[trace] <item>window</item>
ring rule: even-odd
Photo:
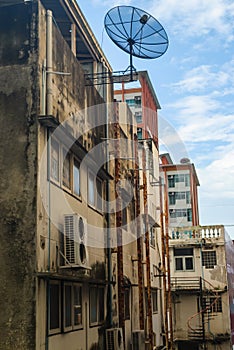
[[[142,139],[143,138],[142,129],[143,128],[137,128],[137,135],[138,139]]]
[[[126,102],[129,106],[133,106],[131,107],[135,106],[135,100],[133,99],[126,99]]]
[[[73,318],[74,324],[74,326],[78,326],[82,324],[82,288],[80,285],[74,284],[73,287],[73,314],[74,320]]]
[[[184,175],[182,174],[176,174],[178,175],[174,175],[175,183],[184,182]]]
[[[135,102],[135,106],[137,107],[141,107],[141,96],[135,96],[134,98]]]
[[[175,192],[169,192],[169,205],[175,205],[176,199],[175,201],[176,196],[175,198]]]
[[[94,183],[95,179],[94,175],[90,172],[89,171],[88,178],[88,203],[94,206],[95,204],[95,192]]]
[[[129,287],[125,287],[124,290],[124,318],[125,320],[129,320],[130,318],[130,289]]]
[[[155,248],[155,229],[152,225],[150,228],[149,235],[150,233],[150,245]]]
[[[176,192],[175,194],[176,200],[184,200],[186,195],[185,196],[185,192]]]
[[[174,248],[175,266],[175,270],[178,271],[183,271],[192,270],[194,269],[193,262],[193,248]]]
[[[176,217],[176,211],[173,209],[171,209],[170,208],[169,213],[171,219],[175,219]]]
[[[190,208],[188,209],[187,210],[187,219],[190,223],[192,220],[192,209]]]
[[[138,123],[142,123],[142,112],[136,112],[135,114],[136,122]]]
[[[50,175],[53,180],[59,181],[59,144],[55,139],[51,138],[51,173]]]
[[[207,311],[207,312],[218,313],[216,312],[221,313],[222,311],[222,301],[221,296],[216,297],[214,296],[210,297],[203,298],[202,303],[203,304],[202,307],[203,309],[208,308]]]
[[[64,148],[63,151],[63,185],[67,187],[68,188],[70,188],[71,182],[71,173],[70,175],[71,170],[70,165],[71,167],[70,155]]]
[[[76,195],[80,196],[80,165],[78,161],[76,160],[74,160],[73,169],[73,190]]]
[[[216,252],[217,251],[202,251],[202,266],[206,266],[204,267],[208,269],[214,268],[215,265],[217,265]]]
[[[186,218],[186,216],[188,221],[192,221],[192,209],[188,208],[190,209],[170,209],[169,212],[170,218],[180,218],[182,217]],[[170,198],[169,196],[169,200],[170,202]],[[171,202],[172,203],[173,203],[172,199]]]
[[[190,186],[190,175],[189,174],[185,174],[185,186],[188,187]]]
[[[61,328],[61,320],[60,316],[61,312],[60,305],[61,304],[60,299],[60,284],[55,282],[50,282],[49,289],[49,293],[50,301],[49,305],[50,309],[50,318],[49,316],[50,324],[50,332],[51,334],[55,333],[60,332]]]
[[[82,325],[82,289],[80,285],[76,284],[75,284],[68,283],[64,284],[64,327],[65,331],[67,331],[75,329]]]
[[[190,191],[187,191],[186,194],[186,204],[191,204],[191,196]]]
[[[174,175],[169,175],[168,178],[168,187],[170,188],[174,188],[175,186],[175,184]]]
[[[152,297],[152,309],[153,313],[157,313],[158,311],[158,290],[156,289],[152,289],[151,295]]]
[[[104,287],[102,286],[96,285],[90,287],[90,324],[93,325],[97,325],[103,322],[104,320]]]
[[[102,205],[103,189],[103,185],[102,181],[98,178],[96,178],[96,184],[95,182],[95,178],[94,174],[90,171],[89,170],[88,177],[88,203],[99,210],[100,212],[102,209]]]
[[[97,196],[96,203],[97,209],[102,210],[102,198],[103,194],[102,191],[103,189],[101,180],[97,178],[96,181],[97,190],[96,195]]]

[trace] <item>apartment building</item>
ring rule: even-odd
[[[161,175],[165,182],[166,196],[166,209],[168,217],[168,223],[169,227],[191,226],[195,226],[199,225],[198,196],[197,189],[199,185],[199,182],[194,164],[190,163],[189,158],[183,158],[179,164],[174,164],[169,154],[168,153],[160,155],[161,162],[160,167]]]
[[[158,109],[161,109],[159,102],[147,71],[141,71],[137,73],[138,75],[138,87],[131,87],[133,88],[126,87],[123,82],[121,89],[115,90],[114,95],[115,99],[120,102],[126,102],[129,106],[131,110],[135,117],[137,124],[137,133],[138,139],[153,139],[156,145],[158,144],[158,120],[157,113]]]
[[[181,350],[188,349],[196,350],[205,349],[231,349],[233,342],[233,273],[230,267],[233,261],[233,254],[234,252],[233,243],[225,232],[224,226],[188,226],[190,227],[171,228],[170,233],[169,248],[170,254],[172,303],[173,317],[173,326],[175,349]]]
[[[22,349],[122,349],[163,347],[162,288],[159,276],[160,254],[160,220],[158,180],[159,176],[156,109],[159,105],[153,91],[154,112],[148,115],[146,140],[139,144],[136,137],[137,129],[135,118],[126,104],[108,105],[113,99],[113,88],[111,84],[94,85],[92,78],[97,73],[111,73],[111,68],[75,0],[56,0],[10,1],[0,0],[0,108],[2,160],[1,217],[0,279],[3,287],[0,292],[0,299],[3,311],[0,317],[0,348],[6,350],[15,348]],[[116,147],[111,148],[109,140],[121,138],[120,154],[116,161],[111,162],[111,154],[116,154]],[[121,204],[117,200],[112,211],[106,208],[120,189]],[[128,204],[129,195],[122,183],[126,180],[132,184],[133,194]],[[141,83],[151,87],[146,71],[140,74]],[[123,117],[126,121],[125,126],[117,121]],[[123,139],[132,141],[124,146]],[[123,244],[118,244],[120,236]]]
[[[0,278],[2,286],[0,293],[1,308],[0,325],[0,348],[6,350],[11,349],[95,349],[100,346],[105,347],[104,324],[108,324],[110,318],[107,294],[111,292],[107,264],[109,257],[106,247],[104,229],[108,225],[103,203],[106,198],[106,184],[110,177],[106,167],[98,165],[96,156],[86,158],[88,151],[108,135],[105,124],[106,112],[92,107],[112,100],[112,89],[110,85],[97,89],[90,85],[85,76],[85,71],[112,70],[75,0],[9,1],[0,0],[0,85],[1,163],[2,182],[1,191],[1,238],[0,259],[1,267]],[[95,111],[95,125],[92,116]]]

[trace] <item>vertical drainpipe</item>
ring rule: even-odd
[[[144,295],[143,274],[142,259],[143,261],[142,252],[142,237],[141,232],[140,209],[140,200],[139,167],[138,144],[138,142],[137,135],[134,135],[134,139],[135,173],[135,189],[136,205],[136,209],[137,231],[137,250],[138,272],[138,280],[139,302],[139,320],[140,330],[144,330],[144,323],[145,319],[144,314],[144,301],[143,297]]]
[[[150,349],[153,349],[153,332],[152,311],[151,288],[151,281],[150,260],[150,254],[149,235],[149,231],[148,210],[148,200],[147,195],[148,197],[147,188],[146,163],[146,156],[145,147],[143,143],[142,152],[143,184],[144,209],[145,223],[145,241],[146,263],[146,273],[147,289],[148,319],[148,332],[150,347]]]
[[[167,293],[166,272],[166,268],[165,239],[164,217],[165,216],[163,216],[165,208],[163,206],[163,198],[162,187],[163,185],[160,177],[160,200],[161,216],[160,221],[161,219],[161,237],[162,261],[163,281],[164,310],[164,319],[165,335],[166,349],[168,349],[168,312]]]
[[[51,10],[47,10],[46,31],[46,111],[47,115],[52,115],[52,78],[51,74],[52,70],[52,24],[53,18]],[[51,212],[51,208],[50,177],[50,164],[51,142],[50,133],[47,141],[48,153],[48,164],[47,166],[48,170],[47,174],[48,178],[48,272],[50,272],[50,251],[51,229],[51,218],[50,220]],[[50,313],[50,282],[49,277],[47,281],[46,296],[47,313],[46,326],[46,339],[45,346],[46,350],[49,350],[49,335]]]
[[[122,234],[122,214],[121,210],[122,206],[121,199],[119,195],[120,169],[120,133],[119,116],[117,107],[115,111],[114,122],[114,137],[116,140],[115,163],[115,183],[116,205],[116,221],[117,243],[117,264],[118,296],[118,300],[119,322],[119,326],[123,331],[123,337],[125,340],[125,334],[124,311],[124,294],[123,271],[123,257]]]
[[[107,267],[108,273],[108,291],[107,296],[108,294],[107,303],[107,319],[108,327],[112,328],[113,322],[112,300],[112,265],[111,246],[110,225],[110,208],[109,204],[110,198],[110,194],[109,181],[106,181],[106,198],[107,206],[106,210],[107,214],[107,259],[108,269]],[[109,142],[107,141],[106,144],[106,159],[107,169],[108,175],[110,170],[109,163]],[[107,107],[106,108],[106,136],[107,140],[109,139],[109,124],[108,115],[109,111]],[[111,105],[111,108],[113,108],[113,105]]]
[[[46,111],[47,115],[52,115],[53,108],[52,107],[52,56],[52,28],[53,18],[52,11],[48,10],[47,11],[47,22],[46,43],[46,69],[47,73],[46,86]]]

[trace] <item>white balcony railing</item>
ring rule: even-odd
[[[172,240],[183,239],[212,239],[216,238],[217,239],[219,238],[224,239],[224,226],[222,225],[214,225],[210,226],[201,226],[181,227],[177,227],[169,228],[169,233],[171,241]]]

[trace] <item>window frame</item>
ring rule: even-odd
[[[50,300],[49,307],[49,313],[50,317],[49,320],[49,334],[51,335],[61,333],[62,327],[62,322],[61,313],[62,309],[61,304],[61,283],[58,281],[53,280],[55,281],[49,281],[49,296]],[[58,321],[59,327],[55,328],[51,328],[51,315],[54,314],[51,309],[51,304],[52,306],[51,299],[51,286],[54,285],[58,286],[58,319],[59,317]],[[54,298],[53,299],[54,301]]]
[[[105,286],[103,285],[93,285],[93,284],[89,286],[89,323],[90,327],[95,327],[103,324],[105,319],[105,306],[104,308],[105,303]],[[95,306],[96,317],[96,321],[92,321],[91,316],[92,310],[92,306]],[[100,307],[101,303],[103,307],[104,307],[103,312],[103,319],[100,319]],[[91,298],[91,293],[93,289],[95,292],[96,297],[95,297],[93,301]],[[100,303],[100,290],[102,290],[103,294],[103,301],[104,302]],[[95,302],[95,305],[92,305],[93,302]]]
[[[103,212],[103,188],[104,188],[103,184],[103,180],[94,174],[92,170],[89,168],[88,167],[87,188],[87,199],[88,205],[96,210],[101,213]],[[93,186],[93,192],[94,190],[93,197],[93,202],[94,203],[90,202],[90,184],[89,179],[90,181],[90,175],[93,179],[93,182],[92,180]],[[98,182],[101,186],[101,194],[99,193],[97,184]],[[101,203],[99,202],[100,200],[101,202]],[[99,198],[98,196],[99,194]]]
[[[73,156],[72,169],[72,193],[76,196],[80,198],[81,198],[81,180],[80,165],[80,161],[77,157]],[[74,170],[75,168],[78,169],[79,183],[79,192],[78,194],[75,190],[75,181]]]
[[[176,272],[183,271],[185,272],[190,271],[195,271],[194,260],[194,252],[193,248],[174,248],[174,267]],[[188,269],[187,266],[186,260],[191,259],[192,263],[192,269]],[[181,263],[182,269],[177,269],[177,261],[181,261]],[[189,251],[186,254],[186,249],[191,250],[190,254]],[[181,254],[179,254],[179,249],[181,249]],[[184,255],[182,250],[182,249],[184,249]],[[192,251],[192,255],[191,253]]]
[[[211,313],[221,313],[223,312],[222,301],[222,297],[220,294],[218,297],[214,296],[204,297],[202,301],[202,309],[205,310],[203,309],[207,308],[206,312]],[[217,300],[214,304],[214,302],[217,297]]]
[[[202,266],[206,268],[207,269],[214,269],[214,268],[217,264],[217,255],[215,250],[210,250],[204,251],[203,249],[202,254]],[[210,255],[214,255],[212,257],[208,256]],[[214,254],[211,254],[212,253]]]
[[[49,180],[55,183],[60,185],[61,176],[60,171],[61,164],[60,153],[60,143],[56,138],[49,135],[50,140],[49,141],[49,145],[50,147],[48,157],[50,163],[49,164],[48,169],[49,173],[48,176]],[[55,149],[53,145],[56,143],[58,147],[58,158],[57,162],[58,162],[57,168],[57,172],[58,178],[57,178],[53,176],[54,173],[52,169],[53,161],[53,149]]]
[[[130,307],[131,303],[130,300],[131,294],[131,290],[130,286],[125,286],[124,289],[124,320],[130,320],[131,312],[131,305]]]
[[[156,231],[154,226],[152,225],[150,225],[149,234],[149,238],[150,246],[155,249],[156,247]]]
[[[151,292],[152,306],[152,310],[153,314],[157,314],[158,312],[158,288],[152,288]],[[155,295],[155,300],[154,298]]]
[[[140,140],[144,139],[143,138],[143,128],[139,127],[137,127],[137,138]]]
[[[61,154],[62,156],[61,169],[61,183],[62,187],[66,189],[67,190],[71,191],[73,185],[72,180],[72,167],[73,163],[71,153],[67,150],[65,146],[61,145],[62,150]],[[69,184],[66,184],[66,180],[65,182],[64,177],[65,161],[68,159],[69,161],[69,167],[68,171],[69,177]]]
[[[82,297],[82,285],[78,283],[66,282],[64,282],[63,285],[63,330],[65,333],[68,332],[75,330],[82,329],[83,327],[83,316]],[[80,289],[80,293],[81,305],[80,304],[81,310],[81,323],[77,325],[75,323],[75,315],[74,311],[75,307],[74,288],[74,287],[78,287]],[[66,325],[66,296],[65,289],[68,285],[71,288],[70,309],[71,324],[67,326]]]

